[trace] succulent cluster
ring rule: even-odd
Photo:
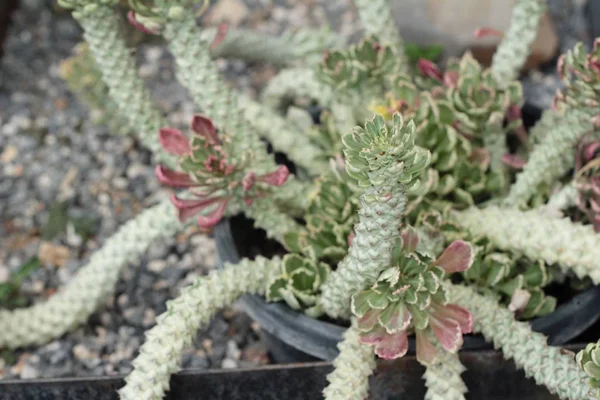
[[[198,14],[205,10],[209,2],[206,0],[180,0],[176,1],[164,0],[128,0],[131,9],[128,13],[128,21],[142,32],[149,34],[159,34],[164,23],[169,20],[182,20],[186,14],[190,11],[189,8],[202,1],[203,5]]]
[[[596,38],[592,50],[588,53],[583,43],[579,43],[571,50],[560,57],[558,65],[558,71],[565,86],[565,90],[557,92],[554,100],[554,106],[559,109],[566,108],[584,110],[590,114],[596,127],[600,122],[600,38]]]
[[[600,141],[587,139],[579,144],[575,160],[575,185],[578,191],[577,205],[580,211],[583,212],[589,222],[593,225],[596,232],[600,232]]]
[[[447,244],[456,240],[464,240],[472,244],[475,250],[475,255],[471,268],[462,272],[462,276],[465,281],[473,285],[482,293],[495,297],[509,308],[520,319],[529,319],[547,314],[553,311],[556,305],[555,297],[545,295],[542,289],[552,281],[552,275],[551,271],[542,259],[530,260],[517,254],[503,251],[494,246],[487,237],[471,235],[448,217],[437,212],[431,212],[420,216],[421,222],[427,226],[429,235],[440,235]]]
[[[434,63],[422,59],[418,65],[421,76],[415,77],[414,81],[406,75],[398,74],[393,78],[384,104],[372,104],[371,109],[389,118],[393,112],[400,112],[409,118],[413,118],[417,126],[416,144],[432,152],[431,170],[425,180],[429,194],[426,202],[430,204],[434,200],[445,200],[455,205],[472,205],[499,194],[505,185],[503,172],[491,167],[492,156],[486,146],[486,137],[494,135],[503,138],[506,133],[521,126],[520,115],[516,112],[522,101],[521,85],[517,82],[512,82],[506,87],[500,88],[490,70],[485,70],[467,52],[460,60],[452,59],[443,73]],[[418,198],[411,207],[416,208],[423,198]],[[510,122],[503,127],[505,118]]]
[[[317,71],[320,80],[338,90],[353,89],[364,87],[377,86],[381,87],[394,69],[396,65],[396,59],[391,48],[382,44],[375,35],[362,40],[357,44],[350,46],[346,49],[327,51]]]
[[[130,132],[126,121],[117,111],[117,105],[109,95],[109,89],[102,80],[102,73],[99,69],[94,58],[89,51],[89,47],[86,43],[82,43],[75,48],[75,54],[71,57],[60,63],[59,73],[61,77],[67,84],[70,90],[80,96],[90,108],[92,112],[98,113],[94,122],[101,124],[107,124],[112,133],[125,134]]]
[[[391,266],[382,272],[373,286],[352,296],[352,311],[358,319],[357,327],[361,332],[361,341],[366,344],[374,345],[376,354],[385,359],[393,359],[404,356],[408,348],[408,333],[414,331],[417,338],[417,359],[425,365],[433,363],[436,357],[436,349],[432,341],[433,335],[445,351],[456,352],[462,344],[462,335],[471,332],[473,322],[469,311],[457,305],[448,304],[447,292],[443,285],[443,279],[453,273],[466,270],[472,265],[474,253],[472,247],[465,241],[456,241],[449,245],[437,259],[433,260],[418,252],[419,235],[413,228],[406,228],[402,233],[401,240],[394,250]]]
[[[357,221],[358,200],[355,193],[345,181],[349,180],[332,171],[330,174],[324,176],[317,180],[315,190],[310,196],[310,202],[305,214],[306,230],[289,232],[284,237],[284,244],[289,251],[299,253],[315,260],[324,260],[334,265],[341,261],[346,254],[353,235],[353,226]]]
[[[364,128],[358,126],[350,133],[343,136],[342,141],[345,146],[344,152],[346,163],[346,169],[350,177],[356,180],[359,186],[366,187],[375,184],[396,180],[407,187],[408,192],[418,191],[421,185],[419,177],[424,169],[429,165],[431,156],[429,151],[415,145],[415,122],[410,120],[406,126],[400,113],[394,113],[391,130],[382,116],[376,115],[371,121],[367,121]]]
[[[286,181],[290,173],[285,165],[272,172],[261,175],[251,172],[252,154],[247,152],[238,158],[232,158],[228,149],[230,140],[225,133],[218,133],[211,120],[201,115],[195,115],[190,126],[194,135],[188,139],[180,130],[172,128],[164,128],[160,130],[159,137],[164,150],[178,157],[180,171],[171,170],[162,165],[156,166],[155,173],[160,182],[175,188],[185,188],[192,198],[183,198],[173,195],[170,199],[178,211],[180,220],[184,221],[208,209],[208,213],[198,216],[198,225],[203,228],[211,228],[220,221],[229,203],[241,199],[249,206],[257,198],[265,197],[271,191],[270,186],[282,186]]]
[[[284,256],[278,272],[267,285],[267,289],[265,293],[267,301],[285,301],[292,309],[299,310],[304,310],[309,315],[315,317],[322,314],[317,304],[322,283],[328,278],[331,269],[328,264],[292,253]]]
[[[600,396],[600,341],[596,343],[590,343],[576,355],[576,360],[578,364],[585,372],[589,376],[588,382],[589,386],[594,390],[596,396]]]
[[[449,89],[446,93],[447,98],[455,112],[455,116],[458,122],[458,128],[461,133],[479,138],[489,133],[489,125],[501,124],[510,108],[515,106],[520,107],[523,102],[522,87],[518,81],[512,81],[507,84],[501,84],[493,75],[490,69],[483,69],[468,51],[460,60],[456,59],[449,61],[443,80]],[[509,125],[508,129],[514,129],[514,125]]]

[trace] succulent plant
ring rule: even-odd
[[[352,312],[358,318],[357,327],[361,332],[361,342],[374,345],[376,354],[385,359],[391,359],[402,357],[408,349],[408,331],[415,331],[417,338],[417,359],[426,365],[435,361],[436,350],[430,338],[435,337],[443,349],[449,352],[456,352],[462,344],[462,334],[471,332],[473,322],[469,311],[457,305],[448,304],[446,291],[441,281],[448,275],[468,269],[473,261],[473,250],[467,242],[456,241],[449,245],[437,259],[433,260],[417,252],[419,237],[417,232],[411,228],[406,228],[402,233],[402,240],[394,250],[392,261],[392,266],[383,271],[373,286],[352,296]]]
[[[583,110],[591,114],[596,126],[600,123],[600,100],[600,37],[594,41],[593,49],[588,53],[583,43],[579,43],[572,49],[560,57],[558,64],[558,71],[565,86],[563,90],[558,92],[554,99],[554,106],[558,108],[567,108]]]
[[[507,305],[510,310],[516,313],[521,320],[545,315],[553,311],[556,305],[556,298],[545,295],[542,288],[550,282],[551,274],[543,261],[539,260],[532,262],[522,258],[516,260],[509,254],[497,251],[489,252],[482,250],[476,257],[472,267],[463,273],[465,280],[482,288],[484,293],[492,293],[500,296],[500,300]]]
[[[456,240],[467,240],[474,246],[475,255],[472,267],[462,273],[464,280],[477,287],[480,292],[494,297],[504,304],[521,319],[528,319],[547,314],[553,311],[556,305],[555,297],[545,295],[542,289],[552,281],[553,274],[544,261],[540,259],[531,261],[521,256],[502,251],[496,247],[484,236],[474,236],[465,231],[457,224],[437,212],[430,216],[430,232],[443,236],[447,243]]]
[[[242,200],[249,206],[256,198],[266,196],[270,190],[269,186],[280,186],[287,180],[289,173],[287,167],[283,166],[270,173],[258,175],[250,170],[252,154],[247,152],[238,159],[231,158],[228,149],[230,141],[226,134],[218,133],[211,120],[201,115],[195,115],[190,126],[195,135],[188,139],[181,131],[171,128],[160,129],[160,142],[166,151],[180,158],[179,164],[181,171],[174,171],[160,165],[155,168],[156,175],[161,182],[175,188],[185,188],[194,197],[188,200],[172,195],[171,200],[178,211],[180,220],[185,221],[203,210],[210,209],[208,215],[200,215],[197,220],[200,227],[211,228],[219,222],[230,202]]]
[[[318,77],[325,83],[339,90],[355,88],[374,85],[383,88],[384,83],[387,78],[394,70],[396,66],[396,60],[391,47],[382,45],[376,36],[372,36],[361,40],[358,44],[353,45],[346,49],[326,52],[324,57],[317,71]]]
[[[588,382],[589,386],[595,391],[597,396],[600,396],[600,341],[596,343],[590,343],[576,355],[576,360],[578,364],[589,377]]]
[[[515,105],[520,106],[523,101],[522,87],[518,81],[513,81],[505,86],[501,87],[492,74],[491,70],[484,70],[468,51],[460,60],[454,59],[448,62],[447,70],[444,76],[444,84],[448,85],[447,97],[454,111],[455,118],[458,122],[458,128],[463,134],[481,137],[486,131],[488,125],[496,120],[503,120],[509,107]]]
[[[460,132],[454,126],[460,121],[445,93],[452,89],[456,79],[442,78],[441,73],[434,64],[428,62],[427,67],[420,63],[422,69],[427,79],[417,80],[416,84],[407,76],[399,74],[392,79],[391,89],[386,96],[386,103],[382,104],[373,103],[371,109],[387,117],[396,112],[401,112],[409,118],[413,118],[416,124],[416,144],[431,151],[432,157],[431,164],[432,168],[424,179],[428,193],[427,202],[431,203],[432,199],[443,199],[459,206],[466,206],[475,204],[477,200],[484,200],[497,193],[502,189],[502,176],[497,172],[490,169],[490,156],[488,151],[481,146],[481,141]],[[416,210],[425,197],[421,196],[412,200],[408,211]],[[434,88],[431,92],[419,90],[419,86]],[[446,74],[458,77],[458,71],[454,75],[449,72]],[[434,79],[428,76],[439,77]]]
[[[205,11],[198,0],[130,0],[129,22],[147,33],[161,34],[174,59],[178,81],[190,91],[191,98],[215,123],[203,116],[194,117],[191,138],[169,127],[140,76],[132,53],[119,33],[118,0],[60,0],[80,24],[117,115],[128,123],[128,128],[164,163],[155,169],[159,180],[184,192],[142,214],[112,237],[75,279],[46,302],[21,310],[0,310],[0,345],[16,347],[48,341],[83,322],[114,289],[120,271],[158,238],[172,236],[186,226],[178,221],[197,215],[201,227],[210,228],[225,214],[242,211],[271,237],[286,244],[291,253],[268,260],[261,257],[217,270],[198,280],[167,305],[167,310],[149,332],[120,393],[124,400],[160,399],[168,388],[170,375],[179,370],[182,350],[190,344],[197,329],[221,309],[245,293],[260,294],[312,315],[351,320],[324,394],[326,400],[364,400],[368,395],[368,377],[374,369],[374,352],[384,358],[401,357],[407,350],[408,334],[416,333],[418,358],[426,367],[427,399],[464,398],[466,387],[459,376],[464,369],[457,355],[464,333],[479,332],[538,383],[565,399],[597,398],[584,383],[587,372],[599,383],[596,343],[578,357],[583,373],[570,356],[546,344],[546,338],[532,331],[529,324],[514,320],[547,313],[555,303],[540,290],[549,281],[548,264],[599,285],[600,236],[590,226],[559,217],[548,207],[522,211],[516,206],[536,206],[542,197],[530,201],[535,192],[562,184],[575,163],[575,182],[581,190],[580,206],[594,224],[598,207],[596,144],[587,141],[574,151],[583,136],[600,126],[598,95],[599,41],[588,55],[581,45],[561,59],[559,67],[567,89],[556,97],[556,108],[535,131],[542,131],[525,163],[527,147],[519,111],[522,100],[520,84],[511,81],[523,65],[546,1],[520,0],[489,70],[483,69],[468,53],[460,60],[451,60],[444,72],[427,60],[418,61],[419,76],[409,79],[402,41],[393,25],[387,0],[354,0],[366,32],[376,35],[346,49],[329,51],[315,73],[308,58],[303,75],[276,96],[305,95],[327,111],[322,127],[316,130],[280,115],[226,84],[212,58],[227,39],[224,29],[201,32],[194,11]],[[255,37],[241,52],[256,60],[258,54],[278,53],[275,60],[297,59],[303,51],[280,52],[286,40],[269,49]],[[260,138],[265,138],[299,167],[298,177],[290,177],[286,167],[278,167]],[[523,145],[508,155],[505,135],[513,129]],[[523,170],[505,198],[509,175],[506,165]],[[354,129],[356,122],[367,118],[366,106],[373,100],[377,116]],[[460,271],[465,284],[455,285],[447,277]],[[416,227],[401,229],[409,221]],[[339,171],[345,162],[347,175]]]
[[[82,99],[90,109],[94,122],[100,124],[104,123],[108,125],[109,129],[112,133],[122,134],[126,134],[130,132],[127,122],[117,111],[117,105],[109,94],[109,89],[102,79],[102,74],[97,65],[94,58],[90,53],[88,43],[80,43],[74,48],[75,54],[61,63],[59,69],[59,73],[61,77],[67,84],[70,90]]]
[[[332,172],[316,181],[315,191],[310,194],[310,202],[305,216],[306,230],[299,232],[290,232],[284,236],[284,245],[291,251],[299,253],[316,260],[321,259],[325,260],[333,265],[337,264],[346,254],[353,234],[352,227],[357,222],[358,196],[345,181],[349,180],[341,176],[341,172],[336,173]]]
[[[270,281],[267,285],[266,295],[267,301],[284,301],[293,309],[300,310],[304,310],[308,315],[316,317],[322,313],[320,309],[316,304],[320,293],[320,286],[326,280],[332,268],[328,264],[295,254],[291,253],[285,255],[279,268],[278,272]]]
[[[593,225],[596,232],[600,232],[600,141],[587,139],[581,142],[578,149],[575,161],[575,168],[576,172],[575,181],[575,185],[578,190],[578,194],[577,205],[580,211],[584,213],[590,223]]]

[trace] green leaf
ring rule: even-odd
[[[441,45],[424,46],[413,43],[404,43],[404,50],[407,57],[411,63],[417,63],[420,59],[424,59],[432,61],[437,61],[440,57],[444,49]]]
[[[287,253],[284,257],[282,262],[285,273],[288,277],[292,275],[295,270],[301,269],[305,267],[305,259],[301,256],[297,254],[293,253]]]
[[[300,253],[302,252],[302,247],[300,244],[300,236],[298,232],[286,232],[283,239],[283,243],[287,250],[291,252]]]
[[[311,271],[305,268],[296,270],[290,274],[290,278],[292,286],[296,291],[305,292],[312,292],[314,288],[314,284],[316,277],[316,271]]]
[[[72,225],[76,233],[82,238],[83,242],[87,242],[89,238],[95,235],[100,225],[101,219],[99,215],[88,212],[82,213],[84,214],[74,215],[70,211],[68,214],[68,220]]]
[[[280,293],[280,290],[286,287],[288,283],[287,279],[283,278],[277,278],[270,283],[266,292],[266,297],[267,301],[276,302],[274,301],[279,301],[283,299]]]

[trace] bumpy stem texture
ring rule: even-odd
[[[195,17],[191,14],[180,21],[170,21],[165,24],[163,34],[168,43],[169,49],[174,56],[177,67],[177,76],[179,80],[189,91],[196,104],[201,107],[206,115],[213,120],[216,126],[225,131],[231,136],[234,149],[237,154],[244,150],[252,150],[256,161],[260,163],[268,162],[265,146],[260,142],[258,134],[247,126],[238,103],[238,97],[221,77],[216,64],[212,61],[210,53],[210,43],[205,36],[201,35],[196,23]]]
[[[272,144],[275,150],[285,153],[295,164],[303,168],[311,175],[319,175],[328,169],[328,164],[317,159],[323,152],[311,142],[308,136],[288,122],[274,111],[256,102],[245,96],[240,96],[239,100],[240,106],[243,110],[248,124],[252,126],[258,131]]]
[[[14,348],[44,343],[60,336],[85,321],[112,292],[122,269],[129,263],[136,262],[152,242],[160,238],[171,237],[183,227],[178,221],[174,207],[169,202],[165,201],[145,211],[121,227],[118,232],[108,239],[103,247],[92,255],[90,260],[69,283],[46,301],[27,308],[12,311],[0,310],[0,348]]]
[[[409,73],[409,64],[405,53],[403,40],[400,35],[391,12],[390,4],[390,0],[353,0],[357,8],[360,21],[365,31],[369,35],[375,35],[385,44],[392,46],[396,53],[398,66],[401,72]]]
[[[574,163],[576,145],[584,135],[592,130],[592,125],[588,114],[577,111],[570,111],[554,126],[552,130],[548,131],[544,140],[535,146],[522,172],[518,174],[516,182],[511,186],[509,194],[503,202],[507,205],[524,205],[537,190],[540,184],[553,182],[561,177],[573,167]]]
[[[74,14],[84,31],[84,36],[99,68],[102,72],[104,81],[109,89],[109,93],[116,103],[119,111],[128,123],[131,131],[136,133],[144,145],[154,152],[158,161],[171,167],[175,166],[175,159],[161,149],[158,139],[158,130],[169,125],[153,104],[150,93],[147,89],[144,82],[138,75],[135,61],[120,32],[119,18],[115,11],[109,7],[100,5],[93,11]]]
[[[399,236],[400,221],[406,205],[406,195],[401,185],[386,183],[380,186],[370,186],[361,197],[361,208],[359,212],[359,222],[355,226],[355,235],[348,253],[322,287],[321,305],[326,313],[333,318],[348,318],[350,314],[350,299],[353,294],[374,283],[379,273],[389,265],[393,247]],[[389,197],[382,195],[389,192]]]
[[[289,68],[281,71],[267,84],[262,94],[262,103],[274,109],[278,109],[283,105],[285,100],[300,98],[306,98],[318,101],[319,105],[326,107],[330,106],[332,99],[332,91],[330,87],[321,83],[317,78],[314,70],[306,68]]]
[[[460,361],[458,355],[444,351],[439,351],[440,356],[436,363],[428,366],[423,376],[427,389],[425,400],[464,400],[468,390],[460,375],[466,370]]]
[[[291,232],[300,232],[305,229],[302,225],[298,224],[294,219],[287,214],[279,211],[273,203],[267,200],[262,199],[258,199],[249,207],[244,208],[244,211],[247,216],[255,221],[255,226],[265,230],[268,237],[275,239],[283,243],[283,238],[286,233]],[[306,193],[299,193],[298,196],[306,196]]]
[[[369,388],[369,378],[376,366],[373,348],[359,342],[359,333],[354,324],[344,334],[344,340],[338,344],[339,354],[333,363],[335,369],[327,377],[329,384],[323,391],[325,400],[363,400],[367,399]]]
[[[550,264],[557,264],[563,271],[572,270],[578,277],[583,278],[589,276],[595,284],[600,284],[600,236],[596,233],[591,225],[582,225],[571,221],[567,218],[559,218],[539,210],[520,211],[514,208],[499,208],[495,206],[482,209],[473,207],[454,214],[456,222],[476,236],[485,236],[495,245],[501,249],[515,252],[524,255],[533,260],[542,259]]]
[[[213,57],[236,58],[251,62],[271,62],[278,65],[288,64],[298,59],[303,59],[307,58],[320,59],[323,51],[330,48],[342,46],[345,41],[343,37],[325,29],[312,30],[304,29],[291,32],[287,32],[280,36],[274,36],[249,30],[230,28],[222,40],[212,51]],[[202,32],[202,37],[211,42],[216,36],[216,29],[208,29]]]
[[[220,75],[216,65],[211,59],[209,41],[200,34],[193,14],[189,14],[182,21],[170,21],[165,24],[162,35],[167,39],[169,49],[174,55],[177,66],[177,75],[179,80],[190,92],[196,104],[203,108],[206,115],[211,118],[218,127],[228,132],[232,139],[234,155],[238,156],[241,152],[250,150],[253,155],[253,167],[257,173],[264,172],[270,172],[276,168],[273,158],[267,154],[265,146],[261,142],[258,134],[245,120],[243,111],[239,108],[238,99],[239,95],[233,92],[227,85]],[[277,188],[277,199],[289,203],[292,208],[301,209],[306,206],[306,197],[296,195],[307,188],[291,176],[283,187]]]
[[[512,14],[510,25],[493,57],[491,69],[493,74],[501,84],[506,84],[518,78],[519,73],[530,53],[531,45],[535,39],[537,32],[541,16],[546,8],[546,0],[520,0],[515,4]]]
[[[179,297],[167,303],[167,311],[157,318],[157,325],[146,333],[146,342],[141,346],[139,356],[133,361],[134,371],[127,376],[125,385],[119,392],[122,400],[160,400],[168,389],[170,376],[181,369],[181,356],[184,349],[191,344],[199,328],[210,321],[216,312],[222,308],[233,303],[243,293],[263,293],[270,274],[277,270],[280,262],[279,257],[269,260],[259,256],[254,262],[245,259],[236,265],[227,265],[223,270],[213,271],[207,276],[198,278],[195,283],[183,289]]]
[[[546,137],[548,132],[552,131],[555,126],[562,116],[550,108],[543,111],[541,117],[531,129],[529,132],[530,144],[536,144],[542,142]]]
[[[506,137],[502,125],[502,120],[489,124],[489,125],[484,133],[484,144],[487,150],[489,151],[491,160],[490,167],[492,171],[506,171],[505,165],[502,161],[502,158],[508,151],[506,143]]]
[[[576,187],[573,183],[567,184],[558,191],[551,196],[547,204],[549,207],[560,210],[563,210],[575,205],[577,201],[578,191]]]
[[[458,285],[449,287],[450,301],[467,308],[471,311],[474,319],[474,332],[482,333],[486,340],[491,341],[496,349],[500,349],[506,359],[513,359],[517,367],[523,369],[527,377],[533,378],[537,384],[546,386],[550,392],[558,395],[561,399],[578,400],[585,400],[593,398],[586,383],[587,376],[576,364],[573,356],[562,353],[560,348],[548,346],[543,335],[532,331],[528,323],[515,321],[513,314],[506,308],[498,304],[496,300],[479,294],[471,288]]]

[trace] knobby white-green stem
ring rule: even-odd
[[[124,267],[139,260],[151,244],[157,239],[171,237],[183,228],[176,215],[176,211],[168,200],[146,210],[123,226],[107,240],[103,247],[92,255],[87,265],[81,267],[74,278],[46,301],[27,308],[16,309],[12,311],[0,310],[0,348],[15,348],[37,344],[43,344],[62,335],[87,320],[92,313],[113,293],[115,285]]]
[[[326,377],[329,383],[323,392],[325,400],[363,400],[367,399],[369,388],[369,378],[376,366],[375,357],[373,350],[371,346],[360,343],[360,334],[355,325],[354,320],[352,326],[345,331],[343,341],[338,344],[339,354],[333,362],[334,370]]]
[[[515,5],[513,9],[509,28],[504,34],[504,36],[493,57],[491,69],[493,74],[501,85],[506,84],[518,78],[519,74],[527,59],[530,53],[532,44],[536,37],[541,16],[546,8],[547,0],[519,0]]]
[[[195,283],[183,289],[180,295],[167,303],[167,311],[157,318],[157,325],[146,333],[146,341],[140,349],[139,354],[133,362],[134,370],[126,378],[126,384],[119,392],[121,400],[161,400],[169,387],[170,376],[181,369],[181,356],[186,347],[191,345],[198,329],[204,324],[208,323],[217,311],[231,304],[241,295],[247,293],[262,294],[271,274],[277,271],[280,262],[279,258],[268,259],[258,256],[254,261],[243,259],[238,265],[227,265],[221,270],[213,271],[207,276],[198,278]]]
[[[427,389],[425,400],[464,400],[468,390],[460,375],[466,370],[460,361],[458,354],[452,353],[445,351],[438,351],[439,356],[435,363],[426,367],[426,370],[423,376]]]
[[[541,184],[549,184],[560,178],[574,166],[575,154],[576,147],[581,138],[593,129],[589,115],[582,111],[572,110],[563,116],[546,134],[543,141],[535,145],[522,172],[517,175],[516,181],[510,188],[509,194],[504,200],[504,204],[508,206],[520,206],[526,203],[538,189]]]
[[[586,400],[594,398],[591,394],[586,382],[587,376],[575,363],[574,356],[562,352],[560,348],[547,345],[545,336],[532,331],[528,323],[515,321],[513,314],[506,308],[500,305],[493,298],[479,294],[472,288],[460,285],[453,285],[449,284],[449,302],[466,307],[472,313],[474,321],[474,332],[480,333],[489,341],[493,343],[495,348],[501,350],[505,358],[513,360],[517,367],[523,369],[526,375],[534,379],[537,384],[546,386],[550,392],[558,395],[561,399],[576,400]]]

